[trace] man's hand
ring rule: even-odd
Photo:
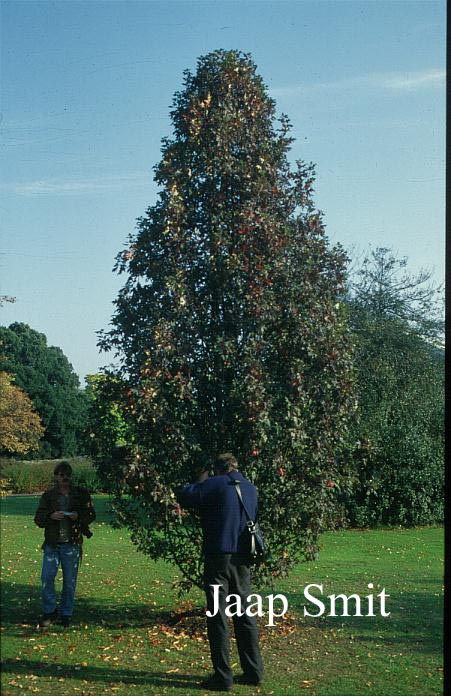
[[[69,515],[68,516],[69,518],[74,521],[78,519],[78,514],[77,512],[73,512]]]
[[[57,521],[59,521],[63,519],[64,518],[64,514],[63,511],[55,511],[50,515],[50,519]]]

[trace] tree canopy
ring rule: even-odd
[[[82,428],[85,408],[83,396],[79,388],[79,380],[67,358],[59,347],[47,346],[47,340],[44,334],[37,332],[24,323],[14,323],[7,327],[0,327],[0,369],[14,376],[16,385],[27,393],[42,421],[45,431],[37,455],[43,457],[54,457],[78,454],[80,433]]]
[[[377,247],[365,256],[360,268],[355,272],[350,284],[350,298],[355,309],[361,308],[371,318],[377,321],[398,320],[408,327],[417,335],[429,341],[441,343],[444,329],[443,314],[443,286],[436,286],[431,282],[432,270],[421,269],[416,275],[407,270],[408,261],[406,257],[399,258],[387,247]]]
[[[354,426],[352,441],[359,443],[354,452],[354,488],[346,495],[351,523],[359,525],[392,524],[426,524],[443,520],[444,446],[444,368],[443,353],[439,347],[443,333],[443,319],[440,315],[440,289],[430,285],[430,274],[424,271],[414,275],[406,271],[407,260],[397,258],[389,248],[377,248],[366,257],[354,278],[349,299],[350,320],[356,341],[355,359],[359,398],[359,419]]]
[[[117,462],[115,480],[123,516],[140,548],[151,557],[176,561],[188,584],[200,581],[199,519],[177,506],[173,489],[191,478],[194,465],[207,462],[224,449],[234,451],[244,474],[252,479],[260,491],[260,522],[269,540],[271,555],[261,572],[274,578],[302,557],[312,558],[335,492],[328,482],[341,476],[336,457],[346,438],[349,418],[355,408],[350,335],[341,298],[345,286],[346,256],[341,247],[329,247],[322,218],[313,201],[314,166],[298,161],[293,168],[288,162],[290,124],[286,116],[276,119],[276,109],[251,58],[236,51],[216,51],[199,59],[196,73],[185,72],[183,89],[175,94],[171,116],[175,135],[163,139],[161,160],[154,172],[160,190],[157,202],[140,218],[125,250],[117,256],[117,270],[128,277],[116,300],[111,329],[101,335],[100,347],[115,351],[119,364],[117,376],[126,386],[123,390],[132,443],[125,459]]]
[[[35,411],[28,395],[14,384],[13,376],[0,370],[0,454],[24,454],[39,448],[39,441],[44,432],[39,416]]]

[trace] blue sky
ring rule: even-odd
[[[136,220],[157,199],[151,168],[160,158],[161,138],[172,134],[168,113],[174,92],[181,87],[184,68],[195,70],[197,57],[219,48],[249,51],[280,111],[288,114],[294,127],[292,158],[317,162],[316,202],[325,215],[329,238],[358,254],[371,246],[388,246],[409,259],[409,269],[432,268],[437,283],[444,278],[445,117],[445,2],[374,1],[218,2],[111,2],[19,2],[2,2],[2,129],[0,294],[16,296],[16,302],[0,309],[3,326],[19,320],[46,334],[49,344],[61,347],[82,379],[110,360],[96,349],[96,331],[108,326],[113,309],[112,302],[125,279],[112,273],[115,254],[123,248]]]

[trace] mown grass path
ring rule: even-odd
[[[87,541],[79,578],[74,625],[67,631],[57,625],[45,631],[38,630],[42,531],[32,523],[37,497],[19,496],[2,499],[2,687],[3,696],[27,692],[64,696],[171,694],[203,694],[198,682],[211,672],[203,617],[192,615],[191,608],[203,605],[203,596],[198,590],[181,603],[172,584],[176,574],[173,568],[163,563],[153,564],[132,547],[126,530],[112,528],[109,523],[107,498],[95,497],[99,520],[93,525],[94,537]],[[265,628],[262,618],[262,647],[266,668],[266,680],[258,689],[235,685],[235,694],[294,695],[305,692],[318,696],[347,696],[438,695],[442,693],[442,637],[443,529],[438,527],[407,530],[346,531],[324,534],[322,552],[318,561],[301,565],[272,591],[285,593],[289,602],[289,617],[272,628]],[[346,593],[369,594],[368,583],[374,583],[374,594],[386,588],[389,617],[303,617],[303,607],[316,614],[317,608],[306,601],[302,591],[308,583],[323,584],[324,595]],[[235,672],[240,672],[233,646]]]

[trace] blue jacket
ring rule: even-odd
[[[247,519],[237,496],[236,488],[231,479],[239,480],[243,498],[251,518],[255,521],[257,513],[257,491],[253,484],[249,481],[238,470],[225,475],[213,476],[200,483],[189,484],[177,493],[177,498],[182,507],[197,509],[200,513],[203,532],[203,550],[205,554],[224,553],[235,553],[239,551],[238,543],[240,534],[245,528]]]

